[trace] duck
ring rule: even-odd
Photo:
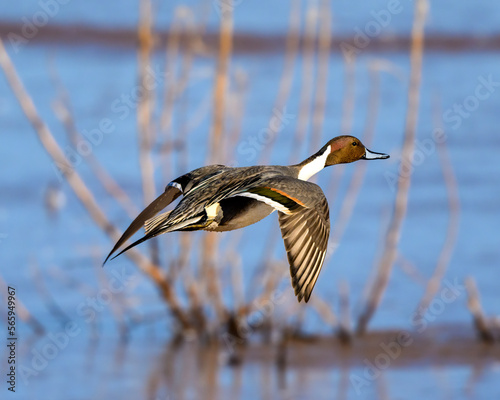
[[[200,230],[220,232],[243,228],[259,221],[276,211],[290,269],[292,287],[299,302],[309,300],[325,259],[330,231],[330,222],[328,201],[320,186],[307,180],[327,166],[364,160],[387,159],[389,155],[368,150],[359,139],[353,136],[343,135],[329,140],[320,150],[299,164],[287,166],[272,165],[239,167],[231,167],[217,164],[201,167],[185,174],[168,183],[164,192],[143,210],[128,227],[107,256],[103,265],[144,225],[145,235],[116,254],[113,259],[143,242],[167,232]],[[182,198],[172,210],[161,212],[182,194]]]

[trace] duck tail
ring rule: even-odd
[[[169,216],[171,212],[171,210],[166,212],[165,212],[156,216],[145,221],[144,225],[145,233],[148,234],[158,229],[160,225],[167,221]]]

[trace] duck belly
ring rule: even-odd
[[[264,203],[257,200],[245,197],[236,196],[220,201],[220,205],[222,213],[222,218],[217,226],[208,227],[207,230],[220,232],[233,230],[245,227],[261,220],[271,214],[276,209]]]

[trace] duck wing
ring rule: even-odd
[[[318,204],[316,208],[305,208],[297,212],[290,214],[278,212],[279,222],[290,266],[292,285],[298,298],[299,302],[304,298],[307,303],[317,280],[325,258],[327,249],[330,228],[328,204],[326,198]]]
[[[280,228],[284,242],[290,267],[292,284],[299,301],[303,300],[308,301],[318,277],[325,258],[330,230],[329,209],[327,200],[321,188],[316,184],[289,177],[276,177],[276,178],[260,181],[258,185],[247,189],[245,193],[239,193],[238,195],[252,198],[262,201],[278,210]]]

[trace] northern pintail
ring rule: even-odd
[[[212,165],[198,168],[175,179],[167,185],[165,191],[144,210],[138,216],[129,226],[108,255],[104,263],[136,232],[144,225],[145,236],[131,244],[114,257],[147,240],[166,232],[202,230],[222,232],[241,228],[256,223],[277,209],[279,222],[289,262],[292,284],[299,302],[303,299],[308,302],[325,258],[330,229],[328,202],[321,188],[317,185],[306,180],[327,166],[360,160],[385,159],[390,155],[368,151],[358,138],[350,136],[340,136],[330,140],[316,153],[299,164],[288,166],[258,166],[233,168],[222,165]],[[162,210],[182,194],[184,196],[174,209],[157,215]]]

